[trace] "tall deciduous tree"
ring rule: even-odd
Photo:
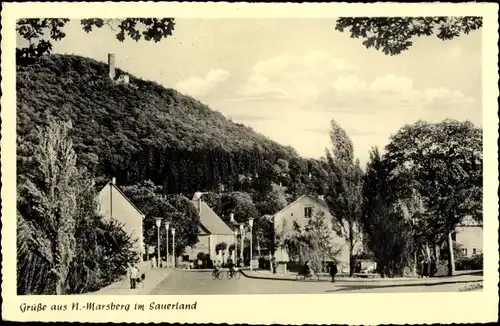
[[[354,274],[354,258],[356,246],[361,240],[361,231],[359,225],[362,209],[362,171],[359,165],[359,160],[354,159],[352,140],[348,136],[345,131],[335,120],[331,121],[330,137],[332,144],[332,151],[326,150],[327,170],[329,184],[325,199],[342,235],[348,242],[350,261],[350,275]]]
[[[378,148],[373,148],[370,152],[370,159],[368,163],[364,177],[363,190],[364,201],[363,212],[361,219],[365,236],[365,244],[373,254],[377,264],[378,270],[382,277],[395,275],[402,276],[404,268],[408,263],[409,254],[414,251],[413,244],[414,239],[411,227],[393,206],[396,199],[388,181],[389,176],[389,172],[380,154]]]
[[[67,36],[63,29],[70,20],[61,18],[47,18],[43,19],[21,19],[17,21],[16,26],[17,33],[28,42],[27,46],[16,48],[16,57],[19,62],[28,61],[39,57],[45,54],[51,54],[54,41],[59,41]],[[110,27],[113,31],[117,30],[116,39],[122,42],[128,37],[136,41],[142,40],[158,42],[165,38],[171,36],[175,26],[174,18],[126,18],[124,19],[83,19],[80,21],[83,31],[89,33],[95,28]]]
[[[364,39],[363,44],[366,48],[374,48],[382,51],[387,55],[397,55],[409,49],[413,44],[412,38],[423,36],[430,36],[434,34],[441,40],[450,40],[463,34],[467,34],[482,27],[482,17],[477,17],[466,16],[462,17],[355,17],[344,17],[337,20],[335,29],[341,32],[349,28],[351,38],[360,38]]]
[[[422,213],[415,220],[421,233],[421,237],[438,244],[448,237],[450,251],[449,256],[449,274],[453,274],[454,269],[451,240],[450,234],[465,217],[470,216],[478,221],[482,221],[482,130],[476,127],[471,122],[461,122],[453,120],[446,120],[439,123],[431,123],[420,121],[414,124],[404,126],[397,134],[392,137],[387,149],[386,158],[392,177],[392,183],[399,186],[396,190],[401,198],[409,198],[416,195],[421,199]]]
[[[193,246],[197,243],[197,239],[199,222],[199,216],[194,206],[190,203],[188,199],[181,195],[167,195],[163,193],[162,187],[155,184],[148,180],[140,184],[122,188],[125,194],[146,216],[143,224],[145,244],[151,246],[158,247],[157,232],[155,218],[160,218],[170,222],[170,228],[176,228],[175,241],[175,251],[176,255],[182,254],[187,246]],[[166,238],[166,230],[162,224],[160,231],[160,251],[166,250],[165,240],[161,240]],[[168,250],[172,250],[171,245]]]
[[[335,225],[326,216],[323,212],[317,212],[308,222],[306,226],[306,230],[310,237],[312,246],[316,249],[321,259],[320,264],[322,261],[335,260],[342,250],[335,241],[335,235],[340,230],[335,230]]]
[[[25,229],[30,228],[33,239],[38,245],[37,250],[48,264],[49,272],[48,278],[52,278],[55,283],[55,294],[64,294],[67,287],[67,282],[70,266],[75,256],[75,250],[76,246],[75,235],[76,220],[78,215],[78,196],[92,185],[81,178],[84,173],[75,166],[77,157],[73,149],[72,142],[68,135],[72,125],[51,120],[45,130],[39,128],[37,133],[38,143],[33,152],[34,169],[28,174],[19,177],[20,184],[19,195],[22,199],[19,206],[23,217],[30,219],[20,224]]]

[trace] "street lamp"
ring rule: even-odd
[[[241,238],[240,255],[240,259],[243,264],[243,248],[244,242],[243,244],[244,238],[244,228],[243,224],[240,224],[240,232]]]
[[[253,251],[252,245],[253,247],[253,231],[252,233],[253,225],[253,218],[250,218],[248,224],[249,222],[250,232],[250,268],[251,272],[253,269],[252,265],[252,261],[253,257],[252,256],[253,254],[252,249]]]
[[[233,255],[232,260],[233,258],[233,263],[235,263],[237,255],[237,239],[238,231],[236,228],[234,231],[234,242],[233,240],[234,245],[234,249],[232,255]]]
[[[157,266],[159,266],[160,262],[160,228],[162,219],[160,218],[155,218],[156,222],[157,230],[157,243],[158,259]]]
[[[169,259],[168,261],[169,253],[168,255],[169,249],[168,239],[170,223],[169,221],[165,221],[166,239],[166,261],[167,269],[169,266]]]
[[[172,253],[173,251],[172,258],[173,262],[172,263],[172,267],[175,268],[175,228],[172,227]]]

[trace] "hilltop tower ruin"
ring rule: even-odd
[[[121,84],[129,84],[129,76],[125,74],[120,74],[117,79],[117,77],[115,63],[116,58],[115,54],[109,52],[108,57],[108,70],[109,78],[116,83]]]
[[[109,53],[108,56],[108,63],[109,75],[110,79],[114,80],[116,76],[115,65],[115,54],[111,53]]]

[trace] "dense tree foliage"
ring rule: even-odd
[[[63,29],[71,19],[56,18],[32,19],[19,19],[16,24],[16,30],[17,34],[28,42],[27,46],[23,46],[16,48],[16,58],[18,64],[24,64],[32,62],[43,55],[52,53],[53,43],[61,40],[67,36]],[[174,18],[126,18],[124,19],[82,19],[80,22],[82,26],[82,30],[89,33],[95,28],[110,27],[113,31],[118,30],[116,34],[116,39],[122,42],[128,37],[136,41],[143,39],[147,41],[151,41],[158,42],[165,38],[171,36],[175,26]]]
[[[332,231],[333,225],[326,217],[322,212],[313,216],[303,228],[298,223],[294,223],[291,232],[285,231],[286,227],[286,221],[277,235],[281,246],[286,249],[291,260],[303,264],[308,261],[314,271],[319,272],[322,270],[322,262],[331,260],[335,261],[341,249],[336,246],[334,239],[334,234]]]
[[[386,146],[386,152],[382,157],[377,150],[372,151],[365,177],[364,188],[364,207],[362,218],[364,229],[367,235],[368,245],[381,265],[381,271],[389,275],[401,274],[404,267],[414,262],[423,260],[429,262],[432,256],[439,261],[439,249],[444,242],[448,241],[449,252],[453,248],[450,235],[464,218],[471,217],[480,222],[482,221],[482,131],[468,122],[446,120],[439,123],[430,123],[421,121],[403,127],[391,138],[391,142]],[[448,271],[452,275],[454,268],[452,251],[443,256],[448,259]]]
[[[166,239],[166,232],[163,222],[170,221],[170,229],[175,228],[176,232],[175,241],[175,253],[177,256],[182,254],[185,248],[194,246],[197,242],[198,228],[200,220],[198,213],[188,198],[178,194],[165,194],[162,187],[154,184],[153,182],[146,180],[140,184],[124,187],[122,192],[146,215],[143,224],[145,246],[153,246],[156,250],[158,243],[157,235],[156,218],[161,218],[163,221],[160,227],[160,253],[166,251],[166,245],[162,239]],[[172,248],[169,244],[169,255],[172,254]]]
[[[55,281],[55,294],[64,294],[67,287],[67,280],[70,266],[75,256],[75,230],[78,211],[77,198],[88,184],[80,184],[82,171],[76,167],[76,157],[71,140],[67,138],[68,130],[72,126],[68,124],[59,124],[50,119],[48,129],[37,128],[36,135],[39,144],[33,152],[34,169],[30,173],[19,176],[20,186],[19,191],[22,198],[20,207],[22,216],[31,220],[25,226],[30,225],[37,234],[38,250],[48,264],[49,272]]]
[[[412,38],[423,36],[430,36],[434,34],[441,40],[450,40],[463,34],[467,34],[482,27],[482,17],[475,17],[466,16],[462,17],[344,17],[337,20],[335,29],[341,32],[349,28],[351,38],[360,38],[364,39],[363,44],[366,48],[374,48],[382,51],[387,55],[397,55],[409,49],[413,44]]]
[[[396,204],[397,199],[394,194],[389,183],[389,171],[378,150],[378,148],[374,148],[370,153],[370,157],[364,177],[363,190],[364,203],[361,218],[364,234],[366,235],[364,244],[373,255],[377,263],[378,269],[382,277],[403,276],[405,268],[414,262],[414,254],[416,249],[415,240],[415,233],[416,229],[402,216],[401,211],[397,209]]]
[[[183,193],[190,196],[197,191],[216,191],[222,183],[227,191],[256,191],[263,193],[270,190],[272,182],[293,183],[298,181],[312,192],[321,192],[314,169],[314,160],[303,160],[291,147],[285,147],[242,125],[232,122],[203,104],[172,89],[166,89],[157,84],[130,77],[130,85],[116,84],[107,78],[107,65],[90,59],[66,55],[44,56],[29,66],[17,66],[18,167],[21,172],[31,170],[31,153],[36,140],[33,135],[34,125],[45,125],[48,117],[54,116],[71,121],[75,127],[71,134],[80,164],[86,166],[100,185],[115,176],[119,184],[132,185],[148,179],[164,187],[167,193]],[[288,192],[293,196],[300,195],[300,190],[292,184]]]
[[[408,198],[412,196],[419,196],[422,213],[412,222],[419,225],[420,236],[426,244],[435,246],[445,240],[449,233],[454,231],[459,223],[469,216],[478,221],[482,221],[482,186],[483,182],[482,173],[482,130],[476,127],[471,122],[461,122],[453,120],[446,120],[439,123],[431,123],[420,121],[414,124],[402,127],[398,133],[391,138],[391,142],[387,145],[385,158],[391,173],[390,182],[395,185],[394,191],[401,198]],[[449,271],[453,272],[453,265],[450,258]]]
[[[70,124],[62,123],[49,119],[47,129],[39,128],[33,133],[39,143],[33,148],[32,164],[34,168],[27,173],[18,174],[17,225],[17,289],[19,294],[50,294],[79,293],[96,290],[114,281],[124,273],[127,263],[133,262],[136,255],[131,248],[133,244],[120,226],[113,222],[109,223],[96,214],[96,196],[92,180],[88,178],[84,169],[76,165],[77,158],[68,135]]]
[[[337,228],[342,236],[347,240],[349,248],[350,264],[350,275],[354,274],[354,259],[356,246],[360,243],[362,234],[359,223],[361,218],[363,201],[362,195],[363,173],[360,167],[358,159],[354,159],[353,146],[352,140],[348,136],[344,129],[333,119],[331,123],[330,137],[332,144],[332,151],[326,151],[326,163],[328,175],[327,179],[328,183],[328,191],[325,199],[336,222]]]

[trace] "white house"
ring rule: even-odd
[[[287,232],[292,231],[294,222],[303,227],[307,224],[310,218],[321,212],[324,214],[328,221],[333,224],[333,218],[325,201],[320,197],[309,195],[303,195],[280,211],[271,216],[274,225],[275,235],[277,235],[282,232]],[[334,232],[332,227],[330,227],[332,234],[334,246],[340,249],[340,254],[336,257],[344,268],[348,268],[349,260],[349,251],[348,242],[343,237],[339,236]],[[285,248],[277,247],[275,254],[276,261],[286,262],[290,261],[290,259]],[[360,240],[355,246],[355,252],[356,252],[362,249],[361,241]]]
[[[196,259],[199,252],[210,254],[210,259],[215,260],[223,255],[226,260],[229,256],[229,246],[233,243],[234,239],[233,231],[229,227],[205,202],[201,200],[201,196],[195,196],[191,202],[198,212],[200,217],[200,221],[198,239],[198,243],[192,248],[186,248],[185,254],[189,256],[189,259]],[[224,253],[217,254],[216,249],[216,245],[223,242],[226,243],[227,247]]]
[[[462,254],[465,256],[470,257],[474,255],[482,253],[483,249],[483,226],[469,217],[464,219],[456,228],[454,233],[452,236],[455,241],[462,246]]]
[[[144,215],[123,193],[116,185],[115,177],[113,180],[107,183],[101,190],[98,195],[99,204],[99,213],[107,220],[115,219],[123,224],[124,229],[135,243],[134,246],[136,251],[140,257],[141,262],[145,251],[143,237],[143,221]]]

